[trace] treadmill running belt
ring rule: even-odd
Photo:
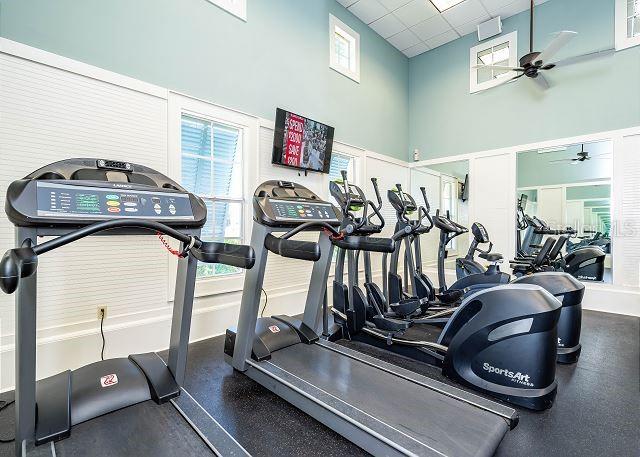
[[[409,379],[373,367],[363,362],[346,356],[322,346],[332,347],[329,343],[309,345],[299,344],[274,352],[270,361],[258,364],[262,369],[279,376],[286,375],[289,383],[297,383],[313,395],[320,394],[329,403],[329,407],[357,420],[376,433],[389,438],[416,455],[479,456],[492,456],[508,428],[506,420],[495,414],[427,388]],[[337,346],[339,351],[350,351],[346,348]]]
[[[171,404],[156,405],[153,401],[146,401],[85,422],[74,427],[70,438],[55,443],[56,457],[91,457],[152,456],[156,457],[169,456],[204,456],[215,455],[205,443]],[[37,448],[49,448],[48,444]]]

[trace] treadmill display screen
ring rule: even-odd
[[[65,219],[74,218],[109,219],[124,218],[130,217],[160,220],[194,220],[194,218],[189,196],[184,194],[163,192],[145,191],[134,189],[101,188],[53,183],[41,181],[37,183],[37,216]]]
[[[296,201],[276,200],[270,200],[273,211],[276,220],[281,221],[318,221],[336,222],[337,220],[333,207],[330,203],[312,203]]]

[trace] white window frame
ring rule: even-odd
[[[489,41],[484,42],[475,46],[470,49],[470,62],[469,66],[470,76],[470,93],[474,93],[491,88],[495,87],[503,83],[505,78],[511,78],[516,76],[516,72],[511,71],[489,81],[478,83],[478,69],[472,68],[477,65],[477,59],[478,53],[505,43],[509,42],[509,61],[508,66],[514,67],[518,66],[518,56],[517,31],[509,33],[502,35]]]
[[[633,37],[629,37],[627,34],[627,0],[615,0],[615,47],[617,51],[640,45],[640,35]]]
[[[170,92],[168,104],[168,175],[180,183],[181,178],[182,151],[181,144],[181,127],[183,114],[236,128],[241,131],[243,182],[241,199],[229,199],[243,202],[242,221],[242,244],[249,244],[252,224],[246,222],[252,220],[252,208],[251,199],[258,174],[257,161],[252,159],[257,155],[258,135],[258,119],[252,116],[182,95]],[[239,291],[243,289],[245,271],[236,274],[215,276],[197,279],[195,296],[199,297]],[[174,256],[170,256],[169,281],[169,297],[173,297],[177,262]]]
[[[353,80],[358,83],[360,82],[360,35],[337,18],[330,14],[329,17],[329,42],[330,68]],[[340,65],[338,56],[335,51],[335,36],[337,32],[349,41],[350,49],[350,53],[355,61],[350,68]]]
[[[247,0],[207,0],[211,3],[217,6],[235,16],[246,22],[247,20]]]

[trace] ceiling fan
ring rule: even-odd
[[[613,52],[613,49],[607,49],[569,58],[555,63],[550,63],[552,58],[577,35],[577,32],[569,31],[561,31],[556,33],[554,38],[551,42],[543,51],[539,52],[534,51],[533,46],[534,41],[533,37],[534,29],[534,0],[531,0],[530,7],[530,37],[529,35],[530,46],[529,53],[523,56],[519,60],[520,67],[515,67],[499,65],[477,65],[472,68],[477,69],[488,69],[517,72],[518,74],[510,78],[505,78],[501,84],[508,83],[525,76],[533,80],[543,89],[547,89],[551,86],[541,72],[545,72],[559,66],[564,66],[596,57],[608,55]]]
[[[584,150],[584,143],[581,146],[581,151],[577,153],[577,158],[571,158],[561,159],[549,161],[549,163],[568,163],[574,165],[593,159],[606,159],[610,158],[610,153],[607,152],[593,156],[590,156],[589,152]]]

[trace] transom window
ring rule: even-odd
[[[330,14],[330,67],[333,69],[357,82],[360,82],[360,35],[334,16]]]
[[[640,36],[640,0],[627,0],[627,36],[630,38]]]
[[[616,50],[622,50],[631,47],[640,45],[640,0],[615,0],[615,26]]]
[[[509,42],[506,42],[481,51],[477,53],[477,65],[493,65],[508,66],[510,53]],[[493,69],[477,69],[477,82],[480,84],[499,77],[509,72],[509,70]]]
[[[241,244],[243,240],[243,209],[242,130],[238,128],[183,113],[181,121],[181,182],[186,189],[202,198],[205,202],[208,214],[206,223],[202,230],[201,239],[208,241],[216,241],[237,244]],[[198,278],[202,278],[241,273],[240,269],[226,265],[201,263],[198,267]]]
[[[471,93],[494,87],[502,82],[504,78],[508,78],[514,75],[513,71],[502,69],[480,68],[473,68],[479,65],[495,65],[509,67],[513,67],[517,66],[517,31],[494,39],[472,47],[470,51],[470,91]]]

